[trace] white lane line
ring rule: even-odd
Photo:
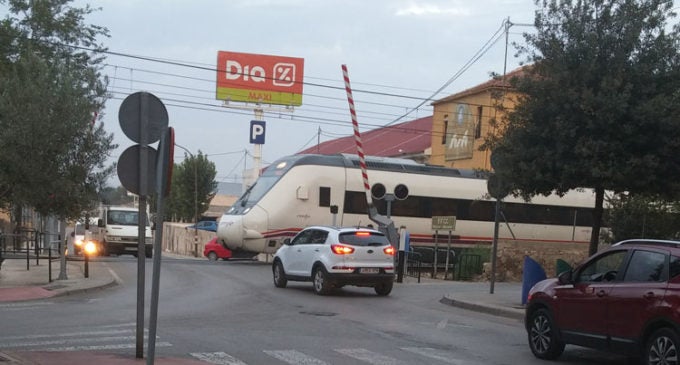
[[[263,352],[270,356],[271,356],[292,365],[329,365],[328,363],[295,350],[282,350],[272,351],[264,350]]]
[[[449,364],[460,365],[473,365],[473,363],[467,362],[463,360],[457,359],[451,357],[452,353],[448,351],[431,348],[409,347],[402,347],[401,349],[406,351],[430,358],[438,360]]]
[[[223,352],[215,352],[211,353],[190,353],[191,356],[198,359],[212,364],[221,365],[247,365],[247,364],[236,358]]]
[[[45,306],[54,304],[54,302],[35,302],[33,303],[10,303],[0,304],[0,308],[3,309],[22,309],[33,308],[41,306]]]
[[[60,352],[81,351],[113,350],[122,349],[127,349],[136,348],[136,343],[131,343],[129,344],[106,345],[96,346],[70,346],[62,347],[44,348],[32,350],[30,351]],[[157,342],[155,347],[170,347],[173,345],[167,342],[166,342]]]
[[[342,354],[374,365],[399,365],[406,364],[394,358],[370,351],[366,349],[360,348],[355,349],[335,349],[334,351],[338,352]]]
[[[104,328],[109,328],[128,327],[135,327],[136,325],[137,324],[133,322],[129,322],[127,323],[117,324],[105,325],[101,325],[97,327]]]
[[[124,284],[123,280],[110,268],[108,268],[108,270],[114,278],[115,282],[119,284],[120,285]]]
[[[134,329],[128,329],[126,330],[117,330],[99,331],[77,332],[68,333],[46,334],[27,335],[21,336],[10,336],[0,337],[0,342],[15,340],[24,340],[45,338],[64,337],[71,337],[82,336],[84,337],[96,335],[103,335],[126,334],[135,334]],[[145,332],[149,331],[145,329]]]
[[[117,342],[130,340],[134,341],[137,336],[110,336],[108,337],[80,338],[39,341],[28,342],[24,341],[12,343],[0,343],[0,348],[11,348],[15,349],[39,346],[68,345],[72,345],[84,343],[109,342]],[[144,339],[148,339],[148,336],[144,336]]]

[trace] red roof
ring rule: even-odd
[[[387,157],[394,157],[402,155],[421,153],[431,146],[432,115],[408,122],[403,123],[363,132],[361,134],[362,144],[365,155]],[[354,135],[324,142],[301,151],[296,154],[330,154],[345,153],[356,154],[357,152]]]
[[[506,74],[505,77],[494,77],[488,81],[444,98],[434,101],[431,105],[436,105],[447,102],[456,100],[469,95],[473,95],[489,89],[507,89],[511,87],[509,80],[514,77],[520,77],[524,75],[528,67],[532,65],[528,65],[517,68]]]

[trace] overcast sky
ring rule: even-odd
[[[145,91],[153,93],[165,103],[169,116],[169,125],[175,128],[177,143],[196,153],[200,150],[217,166],[217,181],[240,182],[244,168],[251,168],[253,147],[249,142],[250,121],[254,119],[253,111],[223,107],[215,97],[216,62],[218,50],[304,58],[304,78],[303,105],[291,112],[284,110],[266,112],[267,131],[262,160],[267,163],[316,144],[320,130],[320,141],[351,135],[352,128],[340,65],[347,64],[361,130],[369,130],[393,122],[420,104],[450,80],[455,79],[436,98],[442,98],[488,80],[490,72],[502,73],[504,68],[505,37],[499,35],[505,18],[518,25],[510,28],[509,42],[523,42],[522,32],[532,32],[532,27],[520,25],[533,23],[535,6],[532,0],[440,0],[418,1],[386,0],[234,0],[225,1],[189,0],[108,0],[90,1],[76,0],[76,7],[88,3],[102,9],[88,17],[86,22],[108,27],[111,37],[103,41],[110,51],[128,56],[107,55],[105,72],[110,77],[109,90],[112,96],[102,114],[102,121],[120,146],[111,156],[111,162],[117,161],[123,150],[133,144],[120,130],[118,112],[122,100],[131,93]],[[429,101],[401,120],[406,121],[433,114]],[[517,68],[523,59],[514,58],[515,50],[510,46],[507,59],[507,71]],[[181,162],[185,152],[176,148],[175,161]],[[154,62],[147,58],[171,62]],[[119,185],[116,177],[111,184]]]

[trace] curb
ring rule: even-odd
[[[460,308],[484,313],[522,321],[524,321],[525,314],[523,309],[519,309],[507,308],[471,302],[454,299],[445,294],[439,302],[448,305]]]
[[[53,296],[66,296],[74,294],[84,293],[90,291],[101,290],[118,285],[115,279],[111,278],[111,279],[105,282],[98,284],[86,287],[78,288],[63,288],[51,290],[57,293]],[[49,286],[45,286],[44,289],[49,290]]]

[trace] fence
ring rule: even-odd
[[[412,246],[410,252],[408,252],[408,260],[407,275],[412,276],[416,275],[420,279],[420,273],[424,270],[431,271],[431,276],[434,278],[438,277],[441,268],[444,270],[444,279],[448,278],[450,272],[452,280],[456,264],[456,255],[454,249],[444,248],[437,248],[426,246]]]
[[[33,229],[18,229],[12,234],[0,234],[0,270],[4,261],[10,259],[26,259],[26,270],[30,271],[30,263],[31,259],[35,259],[35,265],[39,265],[41,259],[47,259],[48,270],[48,281],[52,283],[52,260],[60,256],[62,241],[60,235],[47,232],[39,232]]]

